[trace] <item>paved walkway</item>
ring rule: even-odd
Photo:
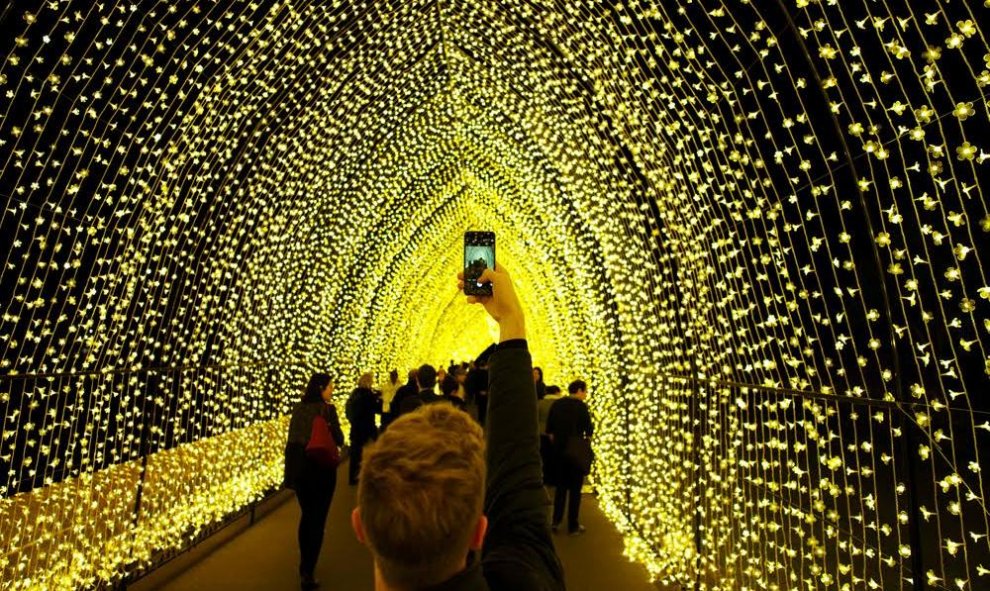
[[[300,511],[293,497],[288,500],[193,564],[187,566],[169,565],[128,587],[129,591],[169,590],[281,590],[298,589],[296,530]],[[580,537],[554,536],[566,573],[568,591],[657,591],[662,588],[650,584],[645,567],[628,561],[622,554],[622,539],[601,513],[593,496],[585,495],[582,504],[582,520],[588,532]],[[346,485],[346,466],[341,466],[322,551],[316,574],[324,591],[370,591],[374,588],[371,558],[366,549],[356,541],[350,527],[349,515],[355,503],[355,488]]]

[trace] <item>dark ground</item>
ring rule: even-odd
[[[224,589],[263,590],[298,589],[296,530],[299,510],[294,498],[283,493],[284,502],[270,502],[270,511],[248,528],[245,523],[233,525],[216,536],[226,541],[210,540],[143,579],[127,586],[130,591]],[[582,520],[588,531],[581,537],[555,536],[558,552],[565,568],[568,591],[676,591],[676,589],[651,585],[645,567],[628,561],[622,554],[622,539],[599,509],[594,496],[585,494],[582,504]],[[342,466],[331,510],[321,556],[316,573],[323,590],[370,590],[374,589],[371,558],[366,549],[357,542],[350,528],[349,515],[355,501],[355,488],[346,485],[346,466]]]

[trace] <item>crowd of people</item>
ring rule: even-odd
[[[545,385],[542,369],[532,366],[526,338],[524,316],[507,271],[487,269],[481,279],[493,284],[493,296],[468,296],[468,303],[480,303],[500,326],[500,340],[472,362],[450,363],[446,368],[425,364],[409,371],[403,384],[396,369],[376,388],[373,373],[364,373],[346,400],[345,414],[350,424],[348,482],[359,487],[351,524],[358,539],[370,549],[375,565],[376,590],[449,589],[564,589],[563,575],[551,535],[560,531],[567,508],[567,533],[578,536],[585,531],[579,520],[581,489],[592,462],[590,439],[594,431],[586,403],[587,385],[582,379],[571,382],[565,397],[558,386]],[[300,549],[299,573],[302,589],[318,588],[314,573],[336,481],[337,455],[314,455],[314,447],[345,443],[333,398],[333,384],[328,374],[315,374],[291,416],[285,462],[285,486],[294,489],[301,511],[298,538]],[[555,488],[551,513],[547,486]]]

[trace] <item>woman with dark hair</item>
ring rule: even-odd
[[[314,576],[315,567],[323,540],[325,524],[337,481],[336,467],[324,467],[306,456],[306,451],[315,418],[322,415],[326,419],[335,442],[339,446],[344,439],[336,409],[332,403],[333,383],[329,375],[319,373],[312,376],[301,400],[292,411],[285,454],[285,487],[294,489],[301,509],[298,537],[301,558],[299,569],[302,589],[314,589],[319,586]]]
[[[533,374],[537,399],[540,400],[544,399],[546,387],[544,381],[542,368],[538,367],[533,367]]]

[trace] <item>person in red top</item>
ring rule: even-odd
[[[344,441],[337,411],[332,402],[334,385],[327,373],[312,374],[302,399],[292,411],[285,453],[284,486],[294,490],[301,509],[301,515],[298,530],[298,541],[300,548],[300,559],[299,572],[303,589],[315,589],[318,585],[313,575],[322,544],[326,521],[336,485],[336,467],[323,466],[306,456],[305,449],[312,432],[313,420],[320,414],[326,419],[335,442],[338,446]]]

